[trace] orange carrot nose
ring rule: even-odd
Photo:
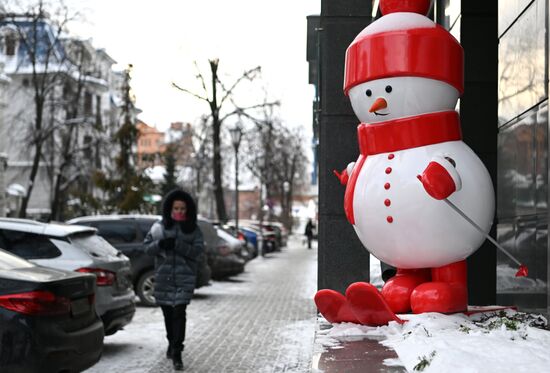
[[[375,112],[379,110],[387,107],[387,103],[385,99],[383,98],[377,98],[369,110],[370,113]]]

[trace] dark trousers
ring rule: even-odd
[[[183,343],[185,339],[186,323],[186,309],[187,305],[178,305],[174,307],[170,306],[161,306],[164,317],[166,336],[173,352],[174,353],[181,353],[184,347]]]

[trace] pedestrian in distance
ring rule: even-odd
[[[305,228],[305,232],[304,233],[307,238],[308,249],[311,249],[312,246],[311,246],[315,227],[313,223],[311,218],[309,218]]]
[[[186,326],[186,308],[192,298],[195,288],[197,273],[201,257],[204,253],[204,242],[203,235],[197,223],[197,209],[193,198],[186,192],[180,189],[174,189],[165,196],[162,207],[162,220],[155,223],[151,228],[144,241],[145,249],[148,254],[155,257],[155,282],[154,295],[156,302],[162,309],[168,343],[167,358],[172,359],[174,370],[183,370],[182,353],[184,345]]]

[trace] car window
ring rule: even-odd
[[[27,261],[16,256],[10,254],[0,249],[0,270],[8,270],[20,268],[24,268],[35,267],[32,263],[27,262]]]
[[[138,227],[141,232],[143,237],[145,237],[150,230],[152,226],[155,222],[157,220],[138,220],[137,223],[138,223]]]
[[[112,221],[97,222],[93,224],[98,230],[98,234],[112,244],[129,243],[135,242],[137,239],[137,233],[135,225],[133,221],[114,221],[110,220]]]
[[[218,235],[216,231],[216,228],[210,223],[202,220],[198,220],[197,223],[202,233],[207,246],[211,247],[215,247],[217,244],[219,240]]]
[[[87,233],[83,233],[75,234],[70,236],[71,243],[87,252],[89,254],[95,257],[117,256],[118,252],[112,245],[100,236],[94,233],[85,232]]]
[[[61,255],[61,251],[53,244],[47,236],[31,233],[4,229],[0,231],[0,247],[16,255],[26,259],[48,259],[57,257]]]

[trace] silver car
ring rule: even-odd
[[[48,224],[24,219],[0,218],[0,247],[18,256],[26,259],[36,264],[52,268],[95,274],[97,283],[96,300],[96,310],[103,322],[106,335],[111,335],[132,321],[135,311],[135,295],[132,289],[130,274],[130,262],[128,258],[114,248],[106,241],[96,234],[96,229],[91,227],[52,223]]]

